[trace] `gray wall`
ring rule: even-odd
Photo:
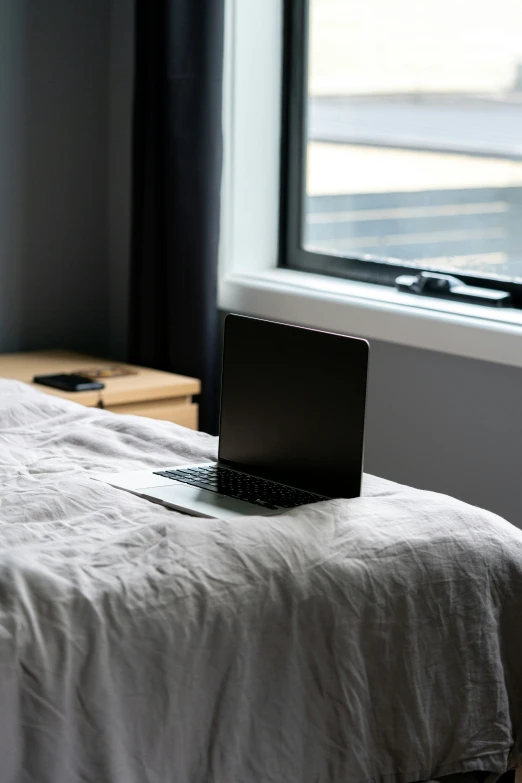
[[[522,370],[510,367],[375,341],[371,341],[371,365],[368,404],[366,471],[418,487],[448,494],[495,512],[522,528]]]
[[[122,360],[127,358],[128,338],[128,325],[130,236],[131,150],[133,66],[134,60],[133,38],[134,34],[134,0],[111,0],[109,71],[109,153],[108,180],[109,260],[109,328],[110,337],[109,352],[112,357]]]
[[[120,26],[121,3],[103,0],[4,0],[0,5],[0,262],[0,351],[64,346],[103,354],[124,352],[123,298],[128,250],[128,198],[129,92],[132,76],[132,53],[124,51],[129,35],[132,13],[126,14],[126,25]],[[109,315],[112,299],[121,302],[112,322]],[[119,128],[121,137],[119,147],[114,139]],[[109,168],[109,152],[114,154]]]

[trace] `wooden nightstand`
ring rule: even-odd
[[[198,379],[106,360],[61,350],[0,354],[0,377],[19,380],[33,385],[40,390],[91,407],[101,407],[114,412],[138,415],[175,422],[193,429],[198,429],[198,405],[192,401],[192,395],[200,393],[201,385]],[[32,377],[38,374],[70,373],[78,370],[96,367],[111,366],[116,364],[137,370],[137,374],[104,379],[105,388],[99,391],[65,392],[41,385],[32,384]]]

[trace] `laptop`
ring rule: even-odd
[[[362,475],[365,411],[369,346],[366,340],[291,325],[231,314],[225,319],[221,398],[219,451],[217,463],[173,465],[151,470],[95,476],[100,480],[160,504],[195,516],[225,518],[238,516],[279,514],[288,509],[333,498],[352,498],[360,495]]]

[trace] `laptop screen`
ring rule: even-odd
[[[225,322],[219,452],[219,460],[247,472],[331,497],[354,497],[360,494],[362,467],[367,372],[369,347],[365,340],[229,314]]]

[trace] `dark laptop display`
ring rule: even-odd
[[[225,321],[219,456],[218,463],[209,462],[168,466],[159,470],[144,470],[96,476],[97,479],[171,508],[197,516],[223,518],[271,515],[337,497],[351,498],[360,495],[363,458],[365,405],[369,346],[365,340],[230,314]]]
[[[365,340],[229,314],[225,323],[219,452],[219,460],[221,464],[326,496],[350,498],[360,495],[363,455],[364,424],[369,346]]]

